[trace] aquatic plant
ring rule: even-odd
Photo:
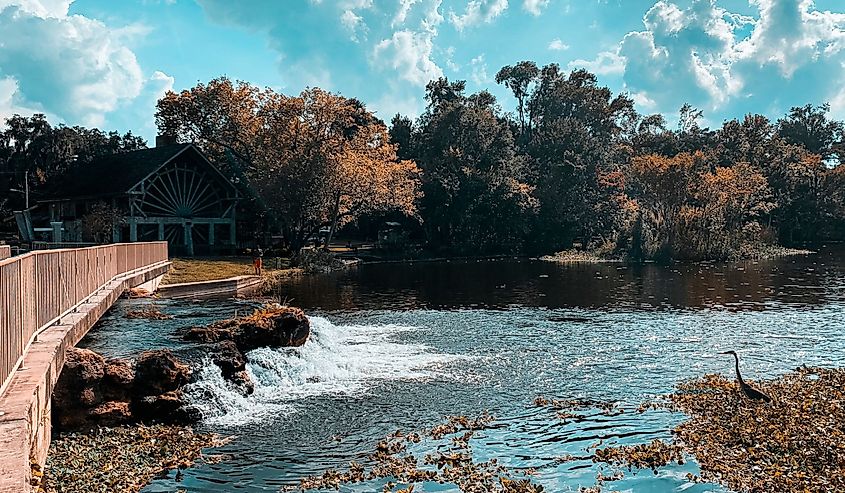
[[[677,440],[690,452],[694,454],[703,472],[698,480],[719,482],[734,490],[746,492],[824,492],[845,491],[845,369],[802,368],[780,377],[755,384],[773,398],[773,403],[764,404],[749,400],[740,393],[736,382],[719,375],[710,375],[680,384],[677,391],[669,397],[670,405],[688,415],[689,419],[674,429]]]
[[[203,455],[203,449],[220,446],[226,443],[226,439],[214,434],[195,433],[190,428],[163,425],[149,426],[138,425],[96,429],[90,433],[71,433],[59,435],[51,443],[46,465],[43,471],[33,466],[34,487],[40,493],[85,493],[138,492],[154,477],[169,470],[186,468]]]

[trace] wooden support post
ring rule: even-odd
[[[189,256],[193,256],[194,252],[192,234],[192,221],[187,221],[183,223],[183,235],[184,243],[186,250],[186,254]]]
[[[209,230],[208,237],[209,246],[214,246],[215,242],[215,224],[213,223],[209,223],[208,226]]]
[[[236,245],[236,235],[235,222],[233,221],[229,223],[229,241],[230,245],[234,248]]]
[[[51,221],[52,233],[52,238],[54,243],[62,243],[63,240],[62,235],[62,229],[63,223],[60,221]]]
[[[164,236],[164,224],[163,222],[159,222],[157,226],[158,226],[158,241],[164,241],[165,237]]]
[[[137,229],[138,225],[134,218],[130,218],[129,221],[129,234],[130,236],[129,241],[132,242],[137,242],[138,240]]]

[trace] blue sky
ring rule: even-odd
[[[413,115],[423,111],[423,88],[428,79],[442,75],[467,80],[469,90],[491,89],[506,110],[514,108],[512,97],[492,80],[501,66],[530,58],[540,64],[557,63],[566,68],[584,67],[596,72],[601,82],[617,92],[630,92],[642,113],[661,112],[671,117],[685,101],[702,109],[710,125],[753,111],[777,118],[793,105],[830,102],[835,116],[845,118],[845,2],[837,0],[500,0],[0,0],[0,118],[15,113],[45,112],[52,121],[132,131],[152,140],[155,134],[154,103],[168,89],[178,90],[224,75],[294,95],[307,86],[317,86],[360,99],[387,121],[396,111]]]

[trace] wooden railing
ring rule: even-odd
[[[8,245],[0,245],[0,260],[6,259],[10,257],[11,257],[11,247]]]
[[[40,331],[52,324],[112,280],[133,271],[168,260],[167,242],[116,244],[88,248],[35,251],[16,257],[0,260],[0,393],[2,393],[29,346]]]

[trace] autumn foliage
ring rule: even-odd
[[[387,127],[359,102],[315,88],[308,89],[295,96],[288,96],[269,89],[259,89],[247,83],[221,78],[178,93],[169,93],[158,102],[157,122],[161,131],[184,140],[199,142],[209,154],[228,163],[232,174],[241,173],[257,194],[257,206],[268,212],[271,225],[279,228],[292,250],[297,251],[322,227],[331,227],[330,236],[340,227],[365,213],[398,211],[412,217],[416,212],[416,202],[420,195],[419,171],[413,161],[397,159],[396,145],[390,142]]]

